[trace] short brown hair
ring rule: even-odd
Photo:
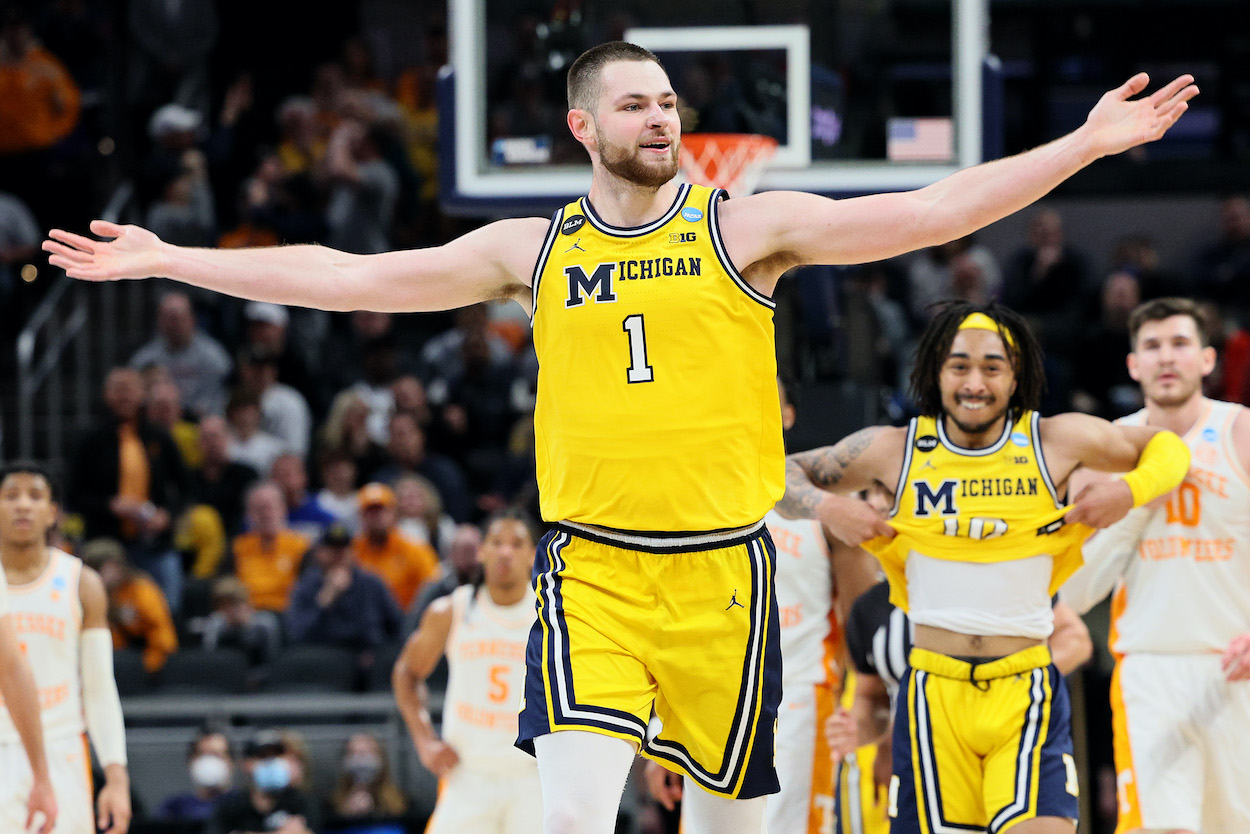
[[[652,61],[663,69],[663,65],[651,51],[631,43],[620,41],[611,41],[591,48],[576,59],[570,68],[567,77],[567,97],[569,109],[578,109],[593,112],[599,96],[601,71],[606,64],[621,61]]]
[[[1189,316],[1194,322],[1202,348],[1210,346],[1209,322],[1198,303],[1191,299],[1180,297],[1163,297],[1150,300],[1139,305],[1131,312],[1128,322],[1130,349],[1135,351],[1139,332],[1144,323],[1164,320],[1176,316]]]

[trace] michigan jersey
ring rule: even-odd
[[[1091,531],[1083,525],[1065,523],[1062,519],[1068,508],[1060,501],[1042,455],[1037,412],[1025,411],[1016,416],[1009,412],[1001,436],[988,447],[973,449],[959,447],[946,436],[941,419],[928,416],[913,418],[908,428],[904,461],[890,522],[899,534],[891,540],[875,539],[863,545],[881,560],[891,586],[891,603],[908,611],[907,559],[914,554],[948,562],[991,563],[1030,560],[1040,556],[1052,561],[1047,567],[1050,595],[1080,564],[1080,544]]]
[[[757,523],[784,493],[784,457],[777,392],[772,300],[750,287],[730,262],[720,236],[717,213],[723,190],[682,184],[674,202],[661,218],[641,227],[621,228],[604,223],[586,198],[568,204],[554,215],[533,276],[533,333],[539,368],[535,422],[537,476],[543,518],[633,531],[676,532],[723,530]]]
[[[48,548],[49,561],[40,576],[31,583],[9,586],[12,621],[24,654],[30,665],[38,692],[44,736],[49,739],[80,735],[85,731],[80,690],[79,651],[82,611],[79,599],[79,579],[82,567],[80,560],[54,548]],[[19,741],[19,736],[7,710],[0,710],[0,743]]]

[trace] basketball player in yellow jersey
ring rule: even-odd
[[[18,638],[24,643],[38,691],[46,754],[59,812],[53,834],[78,834],[95,831],[123,834],[128,830],[131,814],[123,719],[112,669],[112,640],[107,621],[107,597],[101,578],[74,557],[46,545],[46,535],[59,514],[51,480],[39,464],[15,462],[0,467],[0,555],[7,578],[12,615]],[[31,777],[16,749],[16,733],[8,713],[0,711],[0,816],[0,832],[21,831],[26,815],[22,793]],[[88,735],[106,775],[96,803],[98,816],[94,812]]]
[[[1144,507],[1089,540],[1084,549],[1086,565],[1065,584],[1060,596],[1083,612],[1114,590],[1110,647],[1117,661],[1112,683],[1113,730],[1119,812],[1116,832],[1184,833],[1250,831],[1250,760],[1245,751],[1250,734],[1250,500],[1250,411],[1240,405],[1204,398],[1202,381],[1217,362],[1200,307],[1186,298],[1158,298],[1139,306],[1129,317],[1129,371],[1141,386],[1146,408],[1120,419],[1125,424],[1167,427],[1183,437],[1194,459],[1184,483],[1159,506]]]
[[[895,719],[890,810],[892,834],[934,834],[954,830],[1012,831],[1016,834],[1071,834],[1078,811],[1067,692],[1046,643],[1053,629],[1052,594],[1080,563],[1080,544],[1093,528],[1105,526],[1178,485],[1189,467],[1189,450],[1174,433],[1143,426],[1119,426],[1089,415],[1069,413],[1042,419],[1035,411],[1044,379],[1041,352],[1022,318],[1002,306],[949,302],[938,307],[919,344],[911,391],[921,413],[905,427],[869,427],[828,448],[790,456],[786,497],[777,507],[784,514],[819,518],[843,541],[859,543],[879,557],[890,583],[891,599],[915,624],[909,670],[901,683]],[[894,485],[895,504],[887,522],[858,500],[834,493],[856,491],[874,483]],[[1068,478],[1076,466],[1127,473],[1123,478],[1088,485],[1067,505]]]
[[[1083,127],[1036,150],[964,170],[921,190],[836,201],[800,192],[767,192],[725,202],[722,192],[676,182],[680,136],[676,91],[653,53],[616,41],[591,48],[569,67],[567,127],[589,153],[593,173],[588,196],[559,209],[555,219],[500,220],[437,248],[356,256],[312,245],[219,251],[169,246],[144,229],[95,221],[90,228],[107,242],[55,229],[44,243],[52,264],[85,281],[162,276],[241,297],[334,310],[427,311],[510,297],[531,313],[540,368],[536,411],[537,471],[544,520],[562,525],[539,549],[539,624],[531,648],[521,741],[535,745],[542,782],[546,832],[611,833],[622,789],[638,748],[703,787],[686,793],[692,808],[691,834],[754,832],[762,827],[763,795],[777,790],[772,751],[779,660],[771,588],[773,550],[760,520],[784,492],[784,469],[776,393],[771,298],[777,279],[794,265],[866,263],[962,237],[1034,201],[1095,160],[1162,137],[1198,92],[1188,74],[1141,98],[1150,80],[1142,73],[1100,98]],[[645,731],[653,710],[664,726],[653,739]]]
[[[49,774],[38,705],[38,694],[32,674],[15,631],[8,601],[7,579],[0,565],[0,707],[7,709],[11,721],[20,739],[21,753],[11,748],[0,753],[2,760],[9,763],[14,756],[25,756],[28,770],[32,775],[30,789],[25,799],[26,815],[23,831],[29,830],[38,815],[42,815],[42,824],[38,830],[39,834],[50,834],[57,819],[57,806]],[[10,801],[6,794],[0,800]]]

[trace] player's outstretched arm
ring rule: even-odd
[[[16,727],[30,763],[33,776],[32,790],[28,798],[26,828],[30,828],[37,813],[43,814],[43,823],[38,830],[39,834],[49,834],[55,825],[58,813],[47,764],[37,690],[31,670],[22,653],[11,616],[7,611],[0,611],[0,693]],[[6,581],[0,569],[0,584]]]
[[[726,240],[751,240],[751,246],[731,246],[730,255],[742,267],[774,257],[784,258],[790,266],[807,263],[840,264],[872,262],[960,238],[1035,202],[1070,177],[1096,160],[1161,138],[1188,108],[1188,101],[1199,93],[1192,76],[1184,74],[1150,95],[1138,98],[1150,84],[1148,76],[1142,72],[1102,96],[1080,128],[1065,136],[1024,153],[967,168],[916,191],[872,195],[839,201],[793,192],[765,192],[725,204],[723,224],[742,224],[742,233],[726,227]],[[751,234],[752,223],[760,232]]]
[[[1078,465],[1105,472],[1124,472],[1123,476],[1108,480],[1096,480],[1086,485],[1072,499],[1072,509],[1064,516],[1067,521],[1102,529],[1120,520],[1133,508],[1142,506],[1178,487],[1188,471],[1191,456],[1188,446],[1173,432],[1145,426],[1120,426],[1094,416],[1077,413],[1066,413],[1043,419],[1040,426],[1042,444],[1052,465],[1052,472],[1060,471],[1069,472]]]
[[[426,680],[444,654],[452,623],[453,612],[450,597],[441,597],[430,604],[422,618],[419,627],[408,639],[393,668],[392,675],[392,689],[400,712],[404,719],[422,764],[439,778],[444,777],[459,761],[456,751],[439,738],[433,727],[427,706]]]
[[[108,607],[107,594],[102,580],[94,570],[83,566],[80,578],[79,591],[83,612],[83,627],[80,640],[80,666],[83,704],[89,740],[104,771],[105,781],[97,797],[97,818],[100,831],[106,834],[127,834],[132,816],[124,721],[113,669],[113,645],[107,618]]]
[[[406,312],[450,309],[492,299],[517,298],[528,308],[527,289],[549,223],[535,218],[496,221],[442,246],[369,255],[353,255],[313,244],[243,249],[216,249],[181,247],[166,243],[144,228],[95,220],[90,225],[97,239],[54,228],[41,247],[50,254],[49,262],[76,279],[102,281],[163,277],[237,297],[336,311],[365,309],[383,312]]]
[[[865,502],[845,495],[867,489],[875,483],[897,477],[897,463],[891,472],[890,462],[893,457],[901,462],[901,443],[904,433],[898,428],[872,426],[861,430],[830,446],[790,455],[786,462],[786,493],[775,509],[786,518],[811,518],[820,520],[837,539],[849,545],[857,545],[879,536],[892,536],[894,531],[877,512]]]

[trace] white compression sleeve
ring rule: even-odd
[[[105,628],[89,628],[81,632],[80,661],[84,710],[89,738],[101,765],[127,764],[124,721],[113,671],[113,647],[111,632]]]

